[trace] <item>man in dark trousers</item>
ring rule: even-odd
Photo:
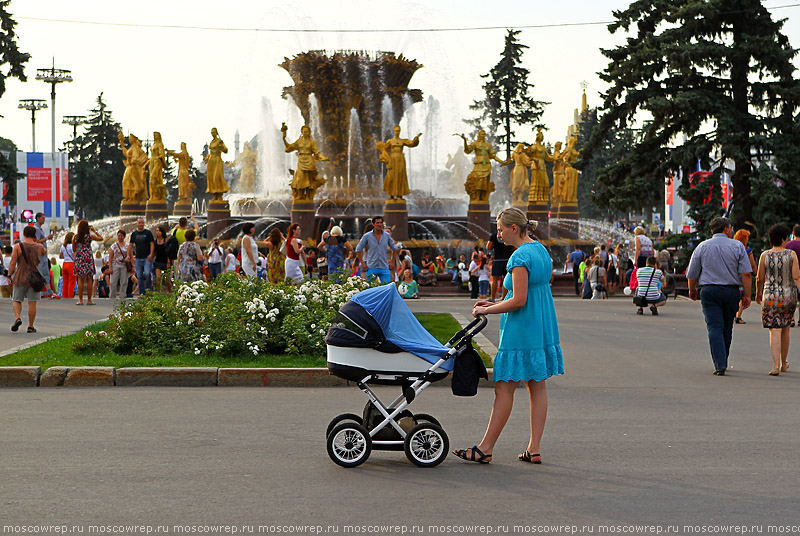
[[[130,236],[130,242],[134,247],[128,247],[128,258],[135,267],[136,277],[139,283],[139,294],[143,295],[147,290],[152,288],[152,279],[151,275],[153,267],[153,260],[155,257],[155,239],[151,231],[145,228],[145,223],[144,218],[139,217],[136,223],[137,229]]]
[[[689,287],[689,297],[693,300],[700,298],[707,328],[710,348],[715,369],[713,375],[724,376],[727,368],[734,320],[739,307],[739,285],[743,285],[744,293],[741,299],[744,308],[749,307],[751,300],[752,270],[745,247],[740,241],[731,239],[732,223],[728,218],[718,217],[711,220],[710,227],[714,234],[711,238],[699,244],[693,253],[686,274]]]
[[[578,245],[574,245],[574,251],[570,253],[567,260],[567,264],[571,264],[575,290],[577,296],[581,295],[580,273],[579,266],[584,259],[584,254]]]
[[[503,285],[504,278],[507,272],[507,262],[515,248],[504,243],[498,238],[497,233],[493,233],[486,245],[487,251],[493,255],[490,285],[490,301],[494,302],[499,290],[500,292],[500,298],[504,300],[507,290]]]

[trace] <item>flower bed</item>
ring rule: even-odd
[[[80,352],[111,350],[120,354],[158,355],[189,351],[197,355],[236,356],[246,354],[258,355],[264,353],[322,355],[325,348],[324,337],[335,314],[352,296],[372,285],[359,278],[351,278],[342,284],[319,281],[309,281],[300,286],[278,285],[225,273],[210,284],[201,281],[178,285],[171,294],[149,293],[145,298],[122,304],[105,331],[86,331],[73,345],[73,349]]]

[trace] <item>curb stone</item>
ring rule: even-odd
[[[35,387],[39,385],[39,379],[41,371],[41,366],[12,366],[8,367],[0,367],[0,387]]]
[[[319,387],[346,386],[350,383],[343,379],[330,375],[327,369],[319,368],[229,368],[225,369],[221,368],[218,375],[218,386],[263,386],[296,387],[300,386]]]
[[[41,376],[39,384],[42,387],[58,387],[63,386],[70,367],[60,366],[49,367]]]
[[[115,368],[111,367],[97,367],[87,366],[85,367],[71,367],[67,369],[65,377],[63,380],[63,386],[68,387],[82,387],[111,386],[115,386]]]
[[[133,368],[121,368],[116,370],[116,386],[160,386],[183,387],[195,387],[214,386],[218,385],[218,368],[212,367],[137,367]]]

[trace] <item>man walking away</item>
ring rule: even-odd
[[[741,299],[743,308],[749,307],[751,300],[752,270],[745,247],[742,243],[731,238],[732,224],[728,218],[718,217],[711,220],[710,227],[714,234],[711,238],[699,244],[693,253],[686,274],[689,287],[689,297],[693,300],[700,298],[707,328],[710,348],[715,369],[714,374],[720,376],[725,375],[728,363],[734,320],[739,307],[739,285],[743,286],[744,294]]]
[[[786,243],[785,247],[795,252],[800,260],[800,224],[798,224],[793,226],[793,239]],[[796,324],[793,317],[792,321],[790,325],[792,328],[796,325],[800,326],[800,316]],[[800,310],[800,306],[798,306],[798,310]]]
[[[45,251],[44,255],[38,259],[39,264],[38,269],[40,273],[45,280],[45,289],[43,293],[45,297],[49,297],[51,295],[50,264],[46,253],[47,251],[47,241],[53,238],[54,235],[52,231],[47,235],[41,226],[45,223],[45,215],[40,212],[35,215],[35,221],[34,228],[36,232],[35,241],[43,246]]]
[[[137,229],[131,233],[130,242],[134,247],[128,247],[128,258],[135,267],[136,277],[138,281],[140,296],[145,294],[146,290],[152,289],[152,274],[153,260],[155,257],[155,240],[151,231],[144,228],[145,223],[143,218],[139,217],[136,223]]]
[[[225,254],[219,243],[219,239],[214,239],[213,244],[208,253],[208,264],[210,275],[212,280],[222,273],[223,269],[223,259]]]
[[[507,262],[515,248],[507,245],[498,237],[497,233],[493,233],[486,245],[487,251],[491,251],[494,256],[491,267],[490,292],[490,301],[495,302],[498,292],[500,293],[500,298],[504,299],[507,293],[507,289],[502,285],[507,271]]]
[[[12,256],[9,264],[8,271],[13,283],[12,307],[16,321],[11,326],[11,332],[17,332],[22,324],[21,316],[22,310],[22,303],[27,297],[28,303],[28,323],[27,333],[37,333],[34,324],[37,311],[37,303],[41,297],[41,290],[33,290],[30,280],[31,274],[39,271],[39,260],[41,256],[47,257],[43,246],[38,243],[36,229],[27,225],[23,230],[24,242],[19,243],[14,246]]]
[[[572,264],[572,271],[575,289],[575,294],[580,297],[581,291],[580,265],[584,259],[584,254],[578,245],[574,245],[574,251],[569,256],[567,262]]]
[[[384,229],[384,221],[382,216],[377,216],[373,218],[373,229],[369,232],[365,233],[356,248],[357,255],[362,264],[362,269],[366,271],[367,280],[377,278],[381,284],[387,284],[393,281],[388,262],[387,248],[392,251],[393,260],[393,264],[396,264],[398,247],[390,235]],[[363,250],[367,249],[366,260],[363,259]]]

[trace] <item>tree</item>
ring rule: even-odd
[[[661,189],[663,180],[671,174],[678,176],[679,169],[694,169],[699,161],[701,169],[716,169],[705,181],[706,194],[691,187],[685,172],[679,192],[684,199],[711,193],[714,198],[711,208],[722,214],[722,204],[716,205],[723,170],[731,174],[733,187],[733,220],[737,228],[753,224],[754,202],[751,190],[754,173],[767,161],[779,166],[798,161],[796,155],[777,154],[782,151],[796,153],[797,133],[793,120],[800,101],[800,84],[794,77],[792,58],[797,54],[782,31],[783,21],[775,21],[759,0],[636,0],[625,10],[614,13],[616,21],[609,26],[609,31],[631,30],[633,34],[624,45],[603,52],[611,61],[600,77],[611,85],[604,95],[603,115],[585,150],[584,159],[598,150],[613,128],[624,128],[641,113],[651,116],[628,156],[604,169],[609,189],[645,192],[650,189]],[[692,210],[700,209],[701,204],[692,203]]]
[[[515,135],[512,125],[520,125],[543,126],[539,121],[548,102],[538,101],[528,94],[534,86],[527,81],[531,71],[521,66],[523,49],[530,48],[517,41],[517,35],[521,32],[508,29],[505,38],[505,47],[501,55],[501,60],[486,74],[480,76],[488,80],[483,86],[485,98],[473,102],[469,109],[480,112],[479,117],[465,122],[476,129],[483,128],[486,132],[490,142],[496,141],[506,146],[506,159],[510,157]],[[502,134],[497,134],[501,126],[504,130]]]
[[[658,189],[647,189],[645,193],[634,190],[617,188],[615,184],[605,182],[608,176],[602,172],[616,162],[621,161],[630,150],[635,140],[635,133],[632,129],[615,127],[605,137],[595,150],[587,157],[583,158],[579,165],[581,173],[577,189],[579,210],[582,217],[591,218],[601,218],[613,216],[613,212],[618,211],[624,212],[652,207],[657,202],[663,191]],[[577,147],[581,152],[599,125],[598,108],[591,108],[583,112],[577,134]]]
[[[5,79],[11,77],[17,78],[23,82],[27,81],[24,71],[24,64],[30,60],[30,54],[22,52],[18,49],[14,28],[17,23],[12,19],[11,15],[7,10],[11,0],[0,0],[0,67],[7,64],[9,69],[5,72],[0,69],[0,98],[5,92],[6,88]]]
[[[121,130],[121,126],[113,120],[101,93],[97,98],[96,107],[92,109],[84,132],[75,139],[71,175],[72,181],[75,185],[75,213],[90,219],[94,219],[117,213],[122,197],[122,178],[125,170],[123,162],[124,158],[119,145],[118,134]]]
[[[11,206],[16,205],[16,182],[25,176],[17,170],[15,153],[17,149],[16,145],[10,140],[0,137],[0,184],[4,183],[8,185],[7,192],[2,196],[2,200],[8,201]]]

